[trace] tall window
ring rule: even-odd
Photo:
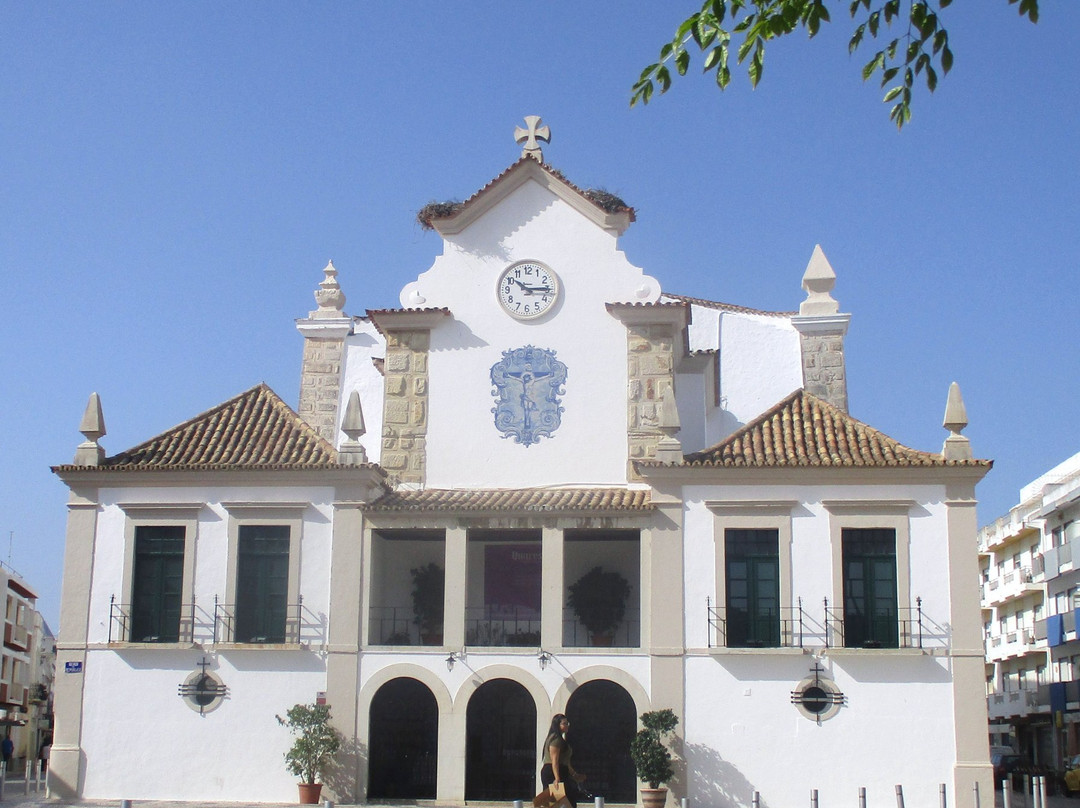
[[[184,563],[185,530],[183,526],[145,525],[136,527],[132,592],[130,642],[175,642],[179,641]]]
[[[238,533],[237,580],[234,640],[241,643],[285,643],[289,574],[289,525],[240,525]]]
[[[846,647],[898,647],[898,619],[896,533],[893,528],[844,528],[842,532],[844,619],[844,643]]]
[[[779,531],[774,529],[726,529],[725,534],[726,574],[726,645],[730,647],[775,647],[780,645],[779,556]]]

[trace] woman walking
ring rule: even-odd
[[[576,808],[581,795],[578,785],[586,776],[575,771],[571,762],[573,750],[566,737],[570,723],[564,714],[556,714],[552,719],[551,724],[543,745],[541,756],[543,764],[540,771],[541,782],[545,788],[562,785],[565,789],[565,796],[554,808],[563,808],[567,805],[571,808]]]

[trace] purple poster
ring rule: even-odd
[[[493,544],[485,547],[485,604],[488,617],[495,618],[539,619],[541,600],[541,548],[539,544]]]

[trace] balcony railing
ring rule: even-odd
[[[196,623],[196,608],[194,603],[181,605],[180,613],[175,626],[160,626],[158,633],[135,637],[131,636],[133,628],[138,622],[135,618],[131,604],[117,603],[114,595],[110,600],[110,616],[108,630],[108,643],[178,643],[193,643],[193,634]]]
[[[492,614],[487,607],[466,608],[466,645],[475,646],[540,646],[541,621],[536,610],[515,609],[506,614],[500,613]]]
[[[828,598],[824,599],[825,619],[825,647],[898,648],[923,648],[925,633],[924,619],[921,597],[917,597],[915,607],[899,607],[894,626],[892,617],[865,617],[864,638],[859,638],[858,645],[848,629],[848,623],[853,616],[845,614],[843,608],[829,605]]]
[[[640,621],[625,618],[610,633],[598,635],[590,632],[585,625],[576,619],[567,619],[563,621],[563,646],[573,648],[600,647],[635,648],[640,646]]]
[[[296,604],[287,604],[277,611],[269,609],[255,610],[238,609],[237,604],[222,604],[215,599],[213,639],[214,644],[225,643],[298,645],[310,637],[307,629],[319,626],[318,622],[305,621],[302,596]]]
[[[733,647],[754,648],[777,647],[803,647],[807,621],[800,598],[795,606],[780,608],[778,612],[761,615],[758,619],[748,620],[743,614],[736,618],[741,628],[729,631],[728,608],[710,605],[707,598],[709,630],[708,647]]]
[[[443,644],[443,630],[441,625],[431,631],[423,631],[419,629],[412,607],[374,607],[370,609],[369,634],[369,643],[373,645],[427,645],[438,646]]]

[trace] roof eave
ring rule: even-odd
[[[533,158],[523,157],[483,189],[464,203],[460,210],[450,216],[430,219],[430,224],[443,238],[459,234],[529,180],[536,181],[600,227],[621,236],[635,219],[633,208],[614,212],[606,211],[564,180],[559,179]]]

